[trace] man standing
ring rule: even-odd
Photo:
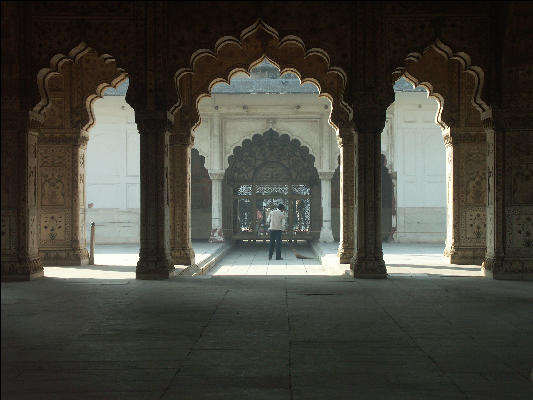
[[[270,212],[268,216],[269,226],[270,239],[269,254],[269,260],[271,259],[274,251],[274,245],[276,248],[276,260],[282,260],[281,255],[281,240],[282,232],[285,228],[285,223],[286,219],[284,211],[285,208],[283,204],[279,204],[277,209]]]

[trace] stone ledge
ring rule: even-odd
[[[533,281],[533,272],[494,272],[483,267],[482,269],[484,277],[490,278],[496,280],[516,280],[529,281]]]
[[[36,272],[25,274],[5,274],[7,275],[2,274],[1,279],[2,282],[13,282],[28,281],[44,277],[44,270]]]
[[[333,253],[327,253],[323,247],[322,247],[321,243],[316,241],[310,242],[311,248],[313,252],[317,257],[320,261],[323,266],[336,266],[340,267],[342,265],[339,261],[339,257],[337,252]],[[350,268],[345,269],[345,275],[354,278],[350,273]],[[339,242],[334,242],[337,243]],[[348,264],[350,263],[345,263]]]
[[[136,272],[136,279],[139,280],[161,280],[170,279],[176,276],[176,271],[174,270],[170,270],[167,272]]]
[[[213,253],[200,262],[196,264],[189,266],[177,274],[178,277],[185,277],[190,276],[192,277],[201,275],[205,275],[234,247],[234,242],[234,241],[221,243],[221,246],[216,249]]]

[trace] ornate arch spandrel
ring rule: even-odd
[[[282,74],[292,72],[298,75],[302,83],[311,82],[319,88],[320,96],[327,97],[333,105],[329,123],[337,127],[351,121],[353,110],[343,99],[348,77],[342,68],[330,66],[330,58],[324,50],[317,48],[306,49],[303,40],[296,36],[289,35],[280,39],[276,30],[259,19],[253,25],[242,31],[239,39],[229,36],[222,37],[215,43],[215,50],[200,49],[191,56],[190,66],[177,71],[174,77],[179,101],[169,109],[169,117],[173,122],[175,132],[188,132],[200,124],[198,104],[203,97],[210,96],[210,90],[216,84],[222,82],[229,83],[231,76],[237,72],[244,72],[249,74],[251,69],[266,58],[279,68]]]
[[[491,116],[491,109],[481,97],[484,81],[484,72],[479,66],[473,65],[470,56],[464,52],[456,52],[437,38],[433,43],[426,47],[420,52],[412,52],[405,57],[403,66],[397,67],[393,73],[393,81],[404,75],[413,85],[425,87],[430,96],[436,98],[438,105],[438,111],[436,117],[436,123],[443,129],[453,126],[458,126],[461,120],[464,122],[466,116],[460,114],[465,112],[478,121]],[[464,102],[466,96],[468,103]]]
[[[61,129],[87,131],[94,125],[94,119],[93,104],[96,99],[101,98],[105,89],[111,87],[115,88],[128,78],[128,74],[121,68],[117,66],[116,60],[108,54],[99,55],[93,48],[82,42],[68,53],[68,55],[58,54],[51,58],[50,67],[41,69],[37,75],[37,83],[41,98],[31,112],[42,115],[44,119],[42,129]]]

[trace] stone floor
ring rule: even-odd
[[[289,400],[336,399],[430,399],[513,400],[532,398],[533,337],[533,282],[497,281],[480,277],[449,277],[429,274],[415,275],[392,274],[386,280],[353,280],[344,275],[312,275],[321,269],[313,259],[296,259],[286,248],[283,262],[265,262],[265,248],[239,250],[227,256],[210,275],[161,281],[142,281],[93,276],[64,279],[49,276],[30,282],[2,283],[1,336],[1,399],[188,399],[285,399]],[[222,275],[231,266],[247,271],[236,276]],[[301,254],[312,255],[309,249],[296,249]]]
[[[245,244],[234,247],[231,253],[222,259],[209,273],[216,276],[231,275],[274,276],[285,276],[290,275],[309,276],[316,275],[339,276],[344,274],[346,267],[338,264],[328,265],[322,265],[318,258],[307,244],[292,245],[284,242],[282,249],[282,256],[283,260],[276,260],[275,257],[271,260],[268,259],[268,245],[260,243],[254,244]]]

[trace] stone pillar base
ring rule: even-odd
[[[344,248],[339,248],[337,255],[338,255],[340,264],[349,264],[354,254],[354,249]]]
[[[365,259],[357,257],[354,257],[350,264],[351,274],[353,277],[361,279],[382,279],[387,278],[387,273],[385,265],[383,259]]]
[[[443,254],[449,258],[450,264],[465,265],[481,265],[485,256],[486,250],[484,247],[452,247],[450,248],[446,247]]]
[[[171,258],[174,265],[185,265],[189,266],[195,264],[195,254],[193,248],[175,248],[171,250]]]
[[[325,228],[323,226],[320,232],[319,242],[328,243],[333,243],[334,241],[331,228]]]
[[[212,243],[223,243],[224,241],[223,233],[222,228],[213,228],[211,231],[209,242]]]
[[[146,256],[141,253],[136,270],[136,279],[147,280],[160,280],[172,278],[175,274],[175,269],[170,258],[158,256]]]
[[[39,253],[44,265],[49,266],[68,266],[89,265],[89,251],[85,248],[81,249],[54,249],[40,250]]]
[[[14,281],[28,281],[34,279],[44,277],[44,272],[43,265],[39,256],[34,258],[28,258],[20,260],[15,259],[11,260],[7,259],[2,261],[1,266],[1,281],[5,282]]]
[[[485,258],[482,265],[482,270],[485,277],[491,278],[497,280],[518,280],[533,281],[533,258],[507,258],[500,259],[491,257],[489,258]]]

